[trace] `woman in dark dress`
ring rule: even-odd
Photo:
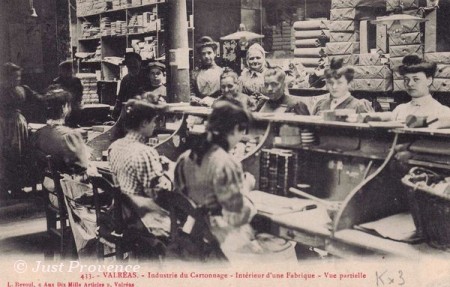
[[[25,85],[21,85],[22,68],[10,62],[3,64],[1,75],[2,82],[0,88],[0,97],[1,99],[0,112],[0,194],[5,197],[7,191],[14,192],[19,192],[21,188],[21,182],[24,176],[22,166],[23,168],[25,157],[25,152],[27,151],[28,135],[27,122],[24,116],[22,115],[21,110],[26,102],[41,98],[38,94]]]

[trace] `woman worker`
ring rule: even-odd
[[[394,109],[392,113],[392,120],[405,122],[407,115],[412,115],[422,117],[446,117],[450,116],[450,108],[447,107],[441,104],[431,96],[429,87],[432,84],[434,75],[437,67],[436,63],[430,63],[423,61],[418,55],[408,55],[402,60],[402,64],[399,68],[399,73],[404,77],[404,85],[408,94],[412,97],[411,101],[407,103],[401,104]]]
[[[242,92],[248,95],[259,94],[264,91],[264,72],[267,67],[265,56],[265,52],[262,46],[256,43],[249,47],[246,58],[248,68],[245,68],[242,72],[240,79],[242,86]]]
[[[330,67],[325,70],[326,85],[330,93],[330,96],[320,100],[316,104],[313,108],[312,115],[318,115],[321,111],[340,109],[352,109],[356,111],[356,113],[365,113],[374,112],[369,101],[362,99],[360,100],[353,97],[350,92],[350,84],[354,76],[354,69],[350,66],[343,66],[343,59],[337,59],[333,58],[330,63]]]
[[[1,78],[2,82],[0,88],[1,105],[0,106],[0,181],[1,195],[5,196],[7,191],[18,194],[21,188],[20,183],[24,178],[23,166],[25,158],[26,147],[28,140],[28,135],[27,122],[21,111],[25,103],[29,101],[40,99],[40,95],[33,91],[27,86],[21,84],[22,68],[12,63],[8,62],[3,65],[1,73]]]
[[[176,191],[184,194],[194,201],[196,205],[208,208],[211,212],[209,218],[212,232],[218,240],[222,250],[230,261],[247,258],[247,255],[264,252],[260,246],[254,242],[254,232],[248,223],[255,214],[255,208],[245,195],[254,188],[255,180],[251,174],[244,173],[240,162],[235,159],[229,152],[242,138],[250,122],[250,116],[239,103],[228,100],[216,102],[208,119],[207,131],[200,143],[180,156],[175,169],[174,187]]]
[[[232,69],[227,67],[222,74],[220,78],[220,82],[221,96],[215,101],[217,102],[221,100],[232,100],[240,102],[244,108],[246,108],[252,111],[255,109],[254,103],[250,100],[249,96],[241,92],[241,85],[239,80],[239,76]]]
[[[215,60],[218,47],[217,43],[213,41],[211,37],[203,36],[197,44],[197,50],[200,55],[200,61],[201,59],[200,67],[198,67],[192,72],[191,85],[192,93],[191,102],[200,104],[210,106],[214,100],[220,95],[220,76],[224,70],[216,64]]]

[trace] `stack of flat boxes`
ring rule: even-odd
[[[77,12],[77,17],[80,17],[88,15],[92,13],[93,5],[93,1],[91,0],[77,0],[76,4]]]
[[[425,53],[424,56],[425,61],[437,63],[437,70],[431,86],[430,87],[430,91],[435,92],[450,92],[450,52],[436,52],[432,53]]]
[[[357,91],[359,90],[364,91],[381,92],[392,91],[393,87],[393,81],[392,72],[388,65],[383,61],[379,54],[359,54],[358,59],[358,65],[355,66],[355,72],[354,79],[352,82],[352,88]]]
[[[391,69],[394,71],[393,76],[394,81],[393,90],[398,91],[405,90],[404,86],[403,79],[397,71],[397,67],[401,65],[403,57],[407,55],[416,54],[422,57],[423,55],[423,49],[422,36],[420,30],[420,24],[412,22],[402,22],[401,26],[393,24],[387,26],[388,46],[388,50],[390,55]],[[404,14],[417,15],[419,5],[418,0],[386,0],[386,8],[387,12],[403,11]]]
[[[281,27],[281,29],[277,27],[273,27],[272,38],[272,50],[290,50],[291,48],[291,26],[289,22],[283,21]]]
[[[96,74],[90,73],[80,73],[76,75],[81,80],[83,87],[83,92],[82,103],[85,104],[90,104],[99,103],[99,97],[97,93],[97,81]]]
[[[330,61],[334,58],[342,58],[345,64],[353,65],[356,64],[357,57],[354,55],[359,53],[359,23],[356,18],[357,9],[354,2],[350,0],[331,0],[330,23],[330,42],[326,44],[326,50]]]
[[[314,20],[300,21],[295,22],[293,26],[295,42],[294,43],[294,57],[307,68],[311,68],[313,69],[319,66],[320,61],[325,57],[325,49],[324,44],[329,41],[330,34],[328,28],[329,21],[324,19],[312,19]]]
[[[287,196],[290,187],[295,187],[297,183],[298,165],[298,157],[296,153],[291,150],[272,148],[274,149],[263,149],[261,153],[260,162],[260,175],[259,190],[273,194],[283,196]]]
[[[447,10],[442,6],[431,11],[424,17],[428,20],[425,24],[425,49],[424,60],[437,63],[437,70],[432,84],[430,87],[430,91],[435,92],[450,92],[450,52],[440,52],[444,48],[441,43],[447,43],[445,38],[449,39],[448,32],[449,27],[441,24],[441,23],[448,22],[449,13],[448,15],[449,8],[447,3]]]
[[[121,0],[120,6],[122,7],[120,8],[128,8],[132,6],[132,0]]]
[[[358,57],[355,55],[360,53],[360,40],[359,33],[360,19],[381,15],[385,14],[385,0],[374,0],[370,1],[366,0],[331,0],[330,23],[330,41],[326,46],[326,50],[330,60],[334,58],[342,58],[345,64],[353,65],[357,64]]]

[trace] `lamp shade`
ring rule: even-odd
[[[224,41],[235,40],[242,40],[249,41],[251,40],[264,38],[264,35],[259,34],[252,32],[248,31],[247,32],[244,24],[240,24],[239,30],[236,32],[222,37],[219,39]]]

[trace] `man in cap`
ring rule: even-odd
[[[191,85],[193,98],[190,98],[195,102],[203,103],[208,105],[207,102],[213,102],[220,94],[220,77],[223,71],[222,68],[217,65],[215,61],[218,45],[208,36],[203,36],[197,44],[197,51],[200,55],[201,62],[201,66],[195,69],[192,74],[192,81]],[[210,101],[207,100],[209,97]]]
[[[83,93],[83,87],[81,82],[79,78],[73,76],[73,62],[70,60],[60,62],[59,67],[59,76],[53,80],[53,84],[58,84],[62,88],[70,93],[72,97],[70,102],[71,108],[71,113],[66,120],[66,125],[73,127],[76,127],[80,120],[81,106],[82,99]]]
[[[157,101],[164,102],[167,94],[166,90],[165,79],[165,65],[159,62],[152,62],[148,64],[148,73],[149,81],[144,88],[144,93],[142,97],[143,100],[147,100],[148,96],[152,98],[148,102],[155,102],[155,96]]]
[[[142,93],[146,82],[148,81],[145,76],[141,68],[142,59],[140,55],[136,53],[132,52],[128,52],[125,54],[124,63],[128,70],[128,74],[124,76],[120,83],[120,87],[113,113],[112,115],[114,119],[118,118],[121,112],[122,107],[122,103],[127,101]]]

